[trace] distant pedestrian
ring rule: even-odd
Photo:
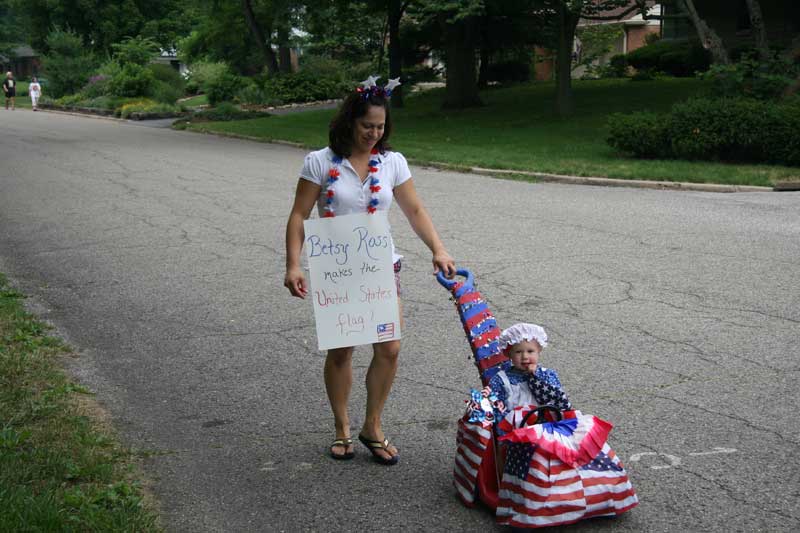
[[[11,109],[14,110],[15,108],[16,84],[16,80],[15,80],[12,72],[8,71],[6,74],[6,79],[4,80],[2,85],[5,96],[5,108],[9,110],[9,102],[11,105]]]
[[[37,77],[33,76],[31,80],[28,90],[31,101],[33,111],[37,111],[37,104],[39,99],[41,95],[41,87],[38,81]]]

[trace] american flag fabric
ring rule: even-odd
[[[595,417],[574,411],[571,418],[518,429],[500,438],[508,443],[505,464],[499,490],[499,500],[496,514],[498,523],[521,528],[534,528],[568,524],[587,518],[618,515],[629,510],[638,504],[638,499],[621,462],[606,441],[598,446],[598,438],[610,430],[610,424]],[[564,438],[571,433],[574,439]],[[586,454],[591,450],[591,458]]]
[[[491,442],[492,436],[492,424],[488,422],[472,422],[462,419],[458,422],[457,445],[454,472],[454,484],[457,494],[464,504],[470,507],[474,505],[477,492],[478,473],[485,454]]]
[[[395,335],[394,330],[395,330],[394,323],[387,323],[385,324],[379,324],[377,327],[377,336],[379,342],[387,340],[393,339]]]
[[[530,443],[538,445],[543,452],[548,452],[567,464],[575,467],[587,464],[595,458],[606,442],[613,425],[606,421],[592,415],[585,415],[576,410],[562,411],[562,420],[535,424],[515,429],[499,439],[520,443]],[[509,419],[517,417],[527,411],[523,409],[509,415],[501,422],[501,429],[509,426]]]

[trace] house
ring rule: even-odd
[[[612,56],[619,54],[625,54],[645,45],[647,37],[652,34],[661,35],[662,31],[661,22],[656,19],[647,20],[639,10],[627,11],[637,3],[632,0],[628,6],[605,11],[597,16],[611,18],[611,20],[599,20],[583,19],[579,21],[577,33],[579,36],[581,29],[593,26],[617,27],[621,30],[618,39],[613,43],[611,51],[603,55],[593,62],[594,66],[605,65]],[[534,79],[538,81],[552,80],[555,72],[555,51],[537,47],[534,52],[535,58]],[[574,45],[574,56],[575,62],[580,62],[582,54],[585,53],[583,44],[577,36]],[[661,4],[651,0],[648,4],[648,15],[660,15],[662,11]],[[582,77],[587,74],[587,69],[584,65],[573,69],[572,76],[576,78]]]
[[[631,2],[629,6],[606,11],[598,15],[604,17],[621,17],[617,20],[602,20],[582,19],[578,25],[577,36],[574,45],[574,55],[576,62],[580,62],[584,49],[579,36],[582,29],[599,26],[616,27],[620,29],[619,36],[613,46],[612,50],[593,61],[593,67],[607,64],[610,58],[619,54],[626,54],[646,45],[648,36],[653,35],[660,36],[662,31],[660,19],[646,19],[640,11],[636,10],[626,14],[625,13],[635,2]],[[660,16],[662,12],[661,4],[654,2],[648,2],[648,16]],[[587,68],[582,65],[574,69],[572,75],[577,79],[587,74]]]
[[[187,65],[181,61],[178,57],[177,51],[174,48],[169,50],[161,49],[159,55],[151,60],[152,63],[163,64],[174,68],[181,76],[186,77],[189,71]]]
[[[24,45],[14,47],[8,56],[0,54],[0,64],[2,67],[0,71],[4,72],[9,71],[13,72],[16,78],[21,79],[30,78],[31,76],[38,75],[41,68],[39,55],[30,46]]]

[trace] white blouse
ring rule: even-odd
[[[370,181],[369,177],[363,182],[346,157],[338,166],[340,175],[334,186],[335,193],[332,205],[335,215],[343,215],[367,212],[367,207],[373,196],[370,190]],[[384,154],[377,154],[370,156],[378,161],[378,171],[373,175],[379,180],[380,190],[375,196],[379,202],[377,210],[388,211],[392,204],[394,188],[406,182],[411,176],[407,161],[403,155],[397,152],[388,151]],[[306,154],[300,177],[322,187],[317,202],[318,215],[322,218],[326,204],[325,195],[329,171],[334,165],[333,160],[335,153],[328,147]],[[393,246],[393,263],[403,258],[396,253]]]

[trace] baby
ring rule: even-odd
[[[496,397],[495,408],[501,412],[508,412],[519,406],[528,405],[540,406],[549,405],[564,411],[572,409],[569,399],[561,384],[555,371],[537,366],[542,349],[547,346],[547,334],[541,326],[527,323],[520,323],[503,330],[499,338],[500,347],[511,361],[511,367],[507,370],[500,370],[490,381],[489,386],[482,391],[485,396],[492,395]],[[503,432],[499,426],[498,431]]]

